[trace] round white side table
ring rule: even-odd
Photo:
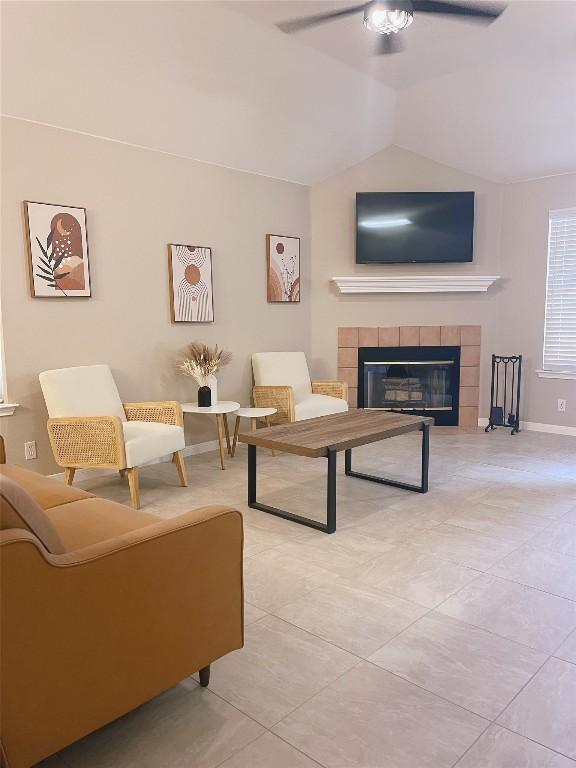
[[[257,427],[257,419],[264,419],[267,426],[270,426],[270,416],[274,415],[278,410],[275,408],[271,408],[242,407],[235,410],[236,418],[231,456],[234,456],[239,432],[240,418],[249,418],[251,422],[251,428],[253,432]],[[275,454],[274,450],[272,450],[273,457]]]
[[[221,469],[225,470],[224,453],[224,435],[226,439],[228,453],[233,457],[233,453],[231,445],[227,414],[236,412],[240,408],[240,404],[234,401],[220,401],[213,405],[206,407],[201,407],[196,403],[182,403],[182,409],[183,413],[211,415],[215,415],[218,435]]]

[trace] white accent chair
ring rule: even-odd
[[[38,375],[49,415],[47,427],[56,463],[64,468],[65,482],[71,486],[76,468],[115,468],[124,476],[127,472],[133,506],[138,509],[140,505],[139,495],[138,466],[170,454],[177,468],[181,485],[188,485],[181,452],[185,446],[182,410],[180,403],[173,401],[130,403],[122,403],[110,369],[107,365],[93,365],[45,371]]]
[[[271,419],[274,424],[298,421],[348,411],[348,389],[346,383],[335,381],[311,381],[306,358],[303,352],[266,352],[252,354],[252,363],[254,379],[253,399],[255,407],[276,408],[277,412]]]

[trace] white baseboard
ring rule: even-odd
[[[185,447],[183,451],[184,456],[196,455],[213,451],[217,450],[219,446],[218,440],[215,440],[191,445]]]
[[[520,422],[520,428],[521,430],[563,435],[576,437],[576,427],[565,426],[532,422]],[[488,425],[488,418],[478,418],[478,426],[485,427]]]
[[[219,441],[215,440],[191,445],[185,447],[182,452],[185,457],[204,453],[217,450]],[[77,469],[75,475],[75,480],[81,480],[103,476],[117,474],[118,470],[110,468],[95,468],[93,469]],[[141,466],[148,466],[171,461],[171,456],[167,455]],[[63,480],[64,474],[62,472],[49,475],[51,478]]]
[[[576,427],[547,424],[532,422],[521,422],[521,428],[530,431],[541,432],[571,436],[576,436]]]

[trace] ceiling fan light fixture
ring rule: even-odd
[[[413,20],[413,13],[411,4],[398,0],[395,2],[374,2],[369,4],[366,8],[364,14],[364,24],[369,30],[382,34],[395,34],[409,26]]]

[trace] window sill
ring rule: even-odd
[[[537,370],[536,372],[539,378],[557,379],[576,380],[576,371],[571,372],[569,371],[559,371],[541,370]]]
[[[0,402],[0,417],[5,416],[9,416],[13,415],[17,407],[19,407],[19,404],[14,404],[4,403]]]

